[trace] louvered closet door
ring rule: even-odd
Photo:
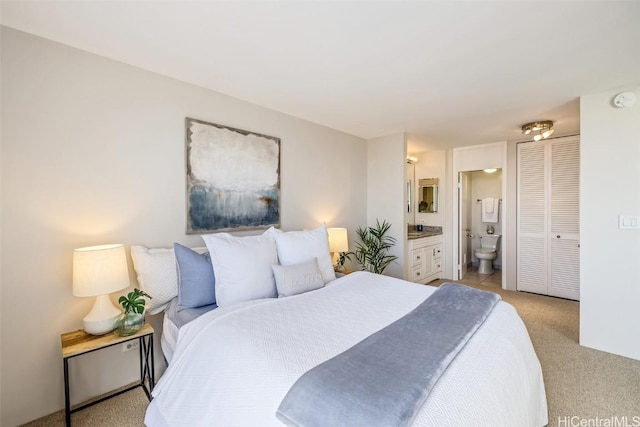
[[[518,144],[518,183],[517,290],[525,291],[579,300],[579,137],[565,137],[551,140]]]
[[[550,229],[549,240],[550,260],[549,295],[578,300],[579,296],[579,183],[580,176],[579,169],[579,139],[575,138],[561,139],[550,142],[550,170],[551,174],[550,179],[551,188],[550,195]]]
[[[546,218],[546,183],[547,179],[545,163],[545,144],[541,142],[519,144],[517,147],[518,195],[517,266],[517,290],[547,294],[547,256],[546,243],[547,239]]]

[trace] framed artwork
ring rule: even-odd
[[[186,117],[186,176],[187,234],[195,234],[222,231],[264,229],[280,225],[280,138],[273,137],[233,128]]]

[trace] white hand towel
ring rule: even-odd
[[[486,198],[482,200],[482,222],[487,223],[497,223],[499,216],[499,199],[491,198]]]
[[[482,200],[483,204],[483,208],[486,213],[490,213],[489,214],[494,212],[494,198],[486,198]]]

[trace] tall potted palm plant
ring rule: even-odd
[[[353,254],[358,262],[362,267],[362,270],[380,274],[393,262],[398,259],[396,255],[388,255],[388,251],[395,245],[396,241],[394,237],[386,235],[391,226],[385,219],[382,223],[376,218],[376,225],[363,228],[358,227],[356,232],[361,242],[356,242],[356,249]]]

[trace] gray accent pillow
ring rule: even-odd
[[[177,310],[180,311],[186,308],[195,308],[210,305],[216,303],[215,294],[215,277],[211,260],[209,253],[200,254],[184,246],[174,242],[174,248],[176,260],[178,288],[178,303]]]
[[[317,258],[313,258],[308,261],[302,263],[290,265],[272,265],[279,298],[290,296],[322,288],[324,285],[322,274],[318,266]]]

